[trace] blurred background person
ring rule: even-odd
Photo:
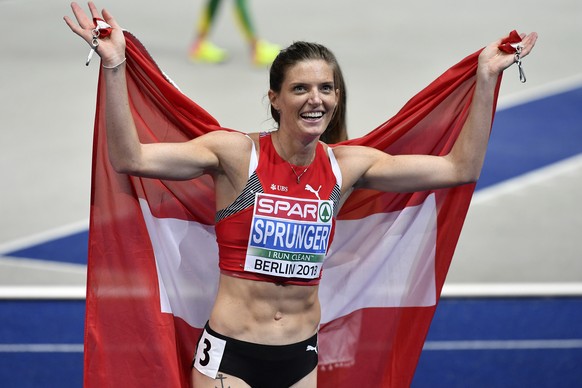
[[[207,0],[202,9],[201,15],[198,22],[197,31],[189,50],[189,58],[196,63],[222,63],[228,59],[228,55],[227,51],[213,44],[208,38],[210,32],[216,19],[222,0]],[[246,0],[233,0],[235,9],[235,14],[238,24],[243,35],[250,48],[250,53],[253,64],[260,67],[265,66],[269,66],[280,51],[280,46],[258,38],[256,31],[253,24]]]

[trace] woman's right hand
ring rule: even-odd
[[[111,34],[107,37],[103,38],[99,38],[99,43],[96,52],[100,57],[104,66],[114,66],[122,62],[125,58],[125,40],[122,29],[110,13],[104,9],[101,16],[93,2],[89,2],[88,4],[91,15],[89,16],[85,13],[77,3],[74,2],[70,5],[77,21],[77,23],[65,15],[64,20],[71,30],[82,38],[92,47],[93,34],[92,32],[95,28],[95,24],[92,18],[101,18],[112,27]]]

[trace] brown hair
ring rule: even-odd
[[[270,69],[270,89],[276,93],[280,92],[287,70],[299,62],[309,60],[316,60],[320,59],[326,61],[332,68],[334,76],[334,87],[340,90],[340,97],[332,118],[327,128],[320,138],[320,140],[328,144],[336,143],[347,139],[346,116],[346,108],[347,94],[343,74],[335,56],[331,51],[321,44],[299,41],[294,43],[280,52],[273,62]],[[280,125],[280,114],[271,106],[271,114],[276,123]]]

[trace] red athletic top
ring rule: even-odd
[[[317,145],[315,158],[305,171],[305,166],[292,166],[278,155],[273,145],[271,133],[262,133],[259,140],[260,154],[258,162],[252,156],[247,185],[234,202],[216,214],[216,234],[219,250],[219,267],[224,274],[248,279],[298,285],[318,285],[321,277],[321,268],[326,253],[332,242],[335,224],[335,215],[340,198],[341,174],[331,148],[327,154],[321,142]],[[253,143],[252,155],[256,155]]]

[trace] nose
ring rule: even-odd
[[[312,89],[309,95],[309,99],[308,102],[312,105],[319,105],[323,102],[322,101],[319,90],[317,88],[313,88],[315,89]]]

